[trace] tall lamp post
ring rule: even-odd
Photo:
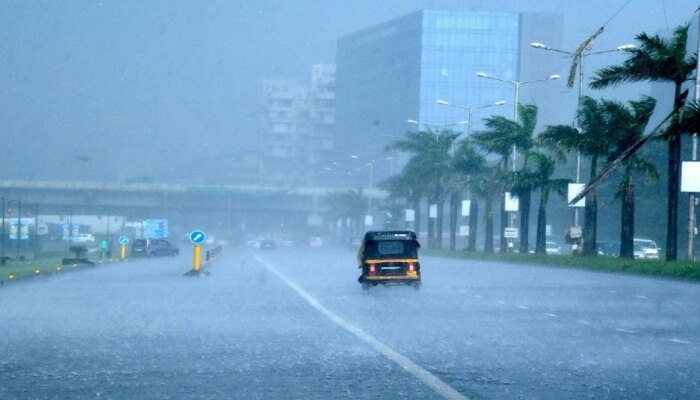
[[[438,99],[435,103],[442,105],[457,108],[468,111],[468,118],[466,122],[468,123],[468,135],[470,135],[473,127],[472,120],[472,115],[474,111],[485,108],[507,104],[505,100],[501,100],[493,103],[480,106],[465,106],[457,105],[450,103],[446,100]]]
[[[533,83],[559,79],[561,75],[555,74],[549,75],[548,77],[544,78],[526,81],[516,81],[498,78],[492,76],[483,72],[477,72],[475,76],[482,78],[494,80],[513,85],[514,89],[514,121],[518,124],[518,111],[520,87],[523,85]],[[513,143],[512,154],[512,171],[516,172],[516,145]],[[512,229],[514,226],[514,221],[515,213],[512,211],[509,224]],[[508,243],[512,246],[512,241]],[[504,244],[503,240],[501,244]],[[504,205],[505,207],[505,200]]]
[[[534,42],[530,45],[535,48],[565,54],[571,57],[579,57],[578,67],[579,83],[578,88],[577,109],[580,109],[583,93],[584,71],[584,59],[590,56],[627,50],[635,48],[634,44],[627,44],[619,46],[614,49],[602,51],[581,53],[580,55],[572,51],[568,51],[552,48],[544,44],[538,42]],[[577,151],[576,172],[576,183],[580,183],[581,167],[581,155],[580,151]],[[574,207],[574,226],[579,226],[579,207]],[[575,122],[575,127],[580,130],[577,122]]]
[[[514,86],[514,121],[518,124],[518,113],[519,97],[520,87],[523,85],[533,83],[559,79],[561,75],[553,74],[545,78],[527,81],[515,81],[498,78],[492,76],[486,73],[482,72],[477,72],[476,75],[477,77],[489,79],[498,81],[510,84]],[[516,147],[517,146],[513,145],[512,160],[512,169],[515,173],[516,151]]]

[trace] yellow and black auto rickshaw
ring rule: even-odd
[[[381,284],[398,284],[411,285],[418,289],[421,283],[420,266],[418,258],[418,250],[420,246],[415,233],[407,230],[401,231],[368,231],[365,235],[357,254],[358,266],[363,272],[358,279],[364,289]]]

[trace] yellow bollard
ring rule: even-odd
[[[194,246],[193,261],[193,269],[195,272],[199,272],[200,267],[201,263],[201,247],[199,244],[195,244]]]
[[[121,251],[120,256],[121,254],[121,259],[122,261],[125,260],[126,256],[126,246],[127,245],[123,244],[121,246]]]

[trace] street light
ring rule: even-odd
[[[489,79],[498,81],[510,84],[514,86],[515,97],[514,106],[514,121],[518,124],[518,112],[519,96],[520,86],[526,84],[559,79],[561,75],[553,74],[545,78],[527,81],[515,81],[503,79],[495,77],[483,72],[477,72],[476,75],[477,77]],[[516,152],[516,148],[513,144],[512,162],[512,166],[513,172],[515,172]]]
[[[452,104],[442,99],[438,99],[435,103],[442,105],[462,109],[468,111],[468,117],[467,121],[468,125],[468,135],[470,135],[472,130],[472,115],[474,111],[479,109],[486,108],[494,106],[498,106],[506,104],[506,100],[501,100],[490,104],[479,106],[474,107],[472,106],[470,107]]]
[[[469,125],[471,121],[467,120],[464,120],[456,122],[457,123],[447,124],[437,125],[422,123],[416,120],[412,119],[408,119],[406,122],[420,126],[421,125],[430,129],[437,130],[459,125]]]
[[[514,86],[514,120],[517,125],[518,121],[518,111],[520,87],[525,84],[540,82],[559,79],[561,75],[555,74],[549,75],[548,77],[544,78],[526,81],[515,81],[494,77],[484,72],[477,72],[475,76],[482,78],[494,80],[510,84]],[[512,171],[516,172],[516,145],[513,143],[512,152]],[[515,222],[515,213],[511,213],[509,226],[513,229]],[[504,201],[504,208],[505,206],[505,199]]]
[[[579,84],[578,91],[577,108],[580,109],[583,92],[584,58],[589,56],[628,50],[636,48],[635,44],[627,44],[618,46],[614,49],[595,52],[580,53],[552,48],[542,43],[536,42],[532,42],[531,45],[534,48],[565,54],[573,58],[578,57],[579,61],[578,64]],[[577,151],[576,172],[576,183],[580,183],[581,167],[581,155],[580,151]],[[578,207],[574,207],[574,226],[579,226],[579,212]],[[580,129],[577,123],[576,127]]]

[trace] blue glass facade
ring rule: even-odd
[[[508,100],[510,104],[514,96],[514,88],[508,84],[486,80],[475,75],[479,71],[492,73],[503,79],[515,81],[518,77],[519,23],[519,14],[478,12],[472,13],[462,13],[439,11],[423,11],[423,17],[420,92],[420,121],[427,124],[440,125],[450,124],[466,119],[466,112],[436,104],[437,99],[446,100],[453,104],[468,107],[476,107],[493,103],[500,100]],[[493,113],[507,113],[513,108],[489,109],[489,115]],[[480,129],[479,115],[475,115],[472,122],[473,128]]]
[[[472,117],[472,130],[483,128],[482,119],[494,114],[514,117],[514,85],[477,77],[476,72],[483,72],[504,80],[522,80],[539,79],[557,71],[547,70],[553,64],[547,54],[531,50],[529,43],[533,41],[547,42],[556,47],[561,41],[561,16],[548,14],[524,14],[493,12],[464,12],[423,10],[363,30],[338,39],[336,64],[336,126],[334,162],[338,165],[349,164],[348,157],[378,163],[386,158],[385,146],[403,135],[407,130],[416,130],[418,126],[407,123],[410,118],[423,124],[436,126],[451,124],[468,119],[466,110],[436,104],[436,100],[441,99],[462,107],[481,107],[504,99],[508,104],[475,111]],[[547,92],[538,92],[543,84],[528,85],[520,94],[522,103],[536,103],[538,98],[546,98]],[[375,168],[375,180],[388,174],[388,168]],[[466,124],[452,129],[467,131]],[[545,110],[546,115],[554,114],[553,110]]]

